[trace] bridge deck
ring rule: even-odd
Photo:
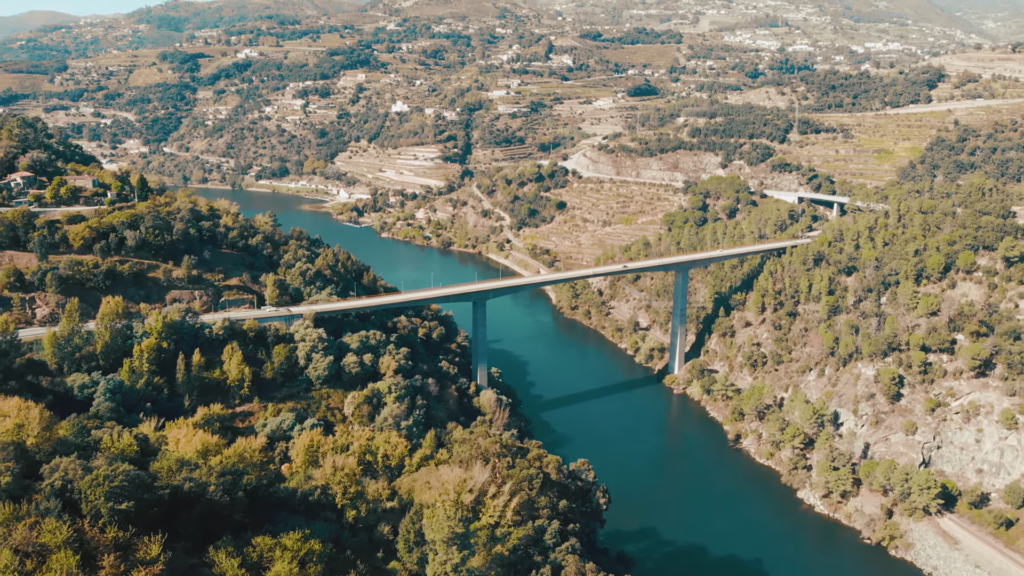
[[[245,321],[250,319],[261,320],[323,314],[354,312],[445,303],[481,301],[517,292],[585,279],[627,274],[670,271],[703,266],[735,258],[767,253],[812,242],[811,237],[782,241],[619,264],[530,276],[499,279],[404,292],[391,293],[318,304],[308,304],[269,309],[217,312],[200,316],[201,322],[214,323],[222,320]],[[28,340],[40,338],[54,328],[42,327],[19,330],[19,339]],[[85,325],[86,329],[93,329],[92,323]]]
[[[764,193],[769,196],[781,199],[806,199],[833,203],[846,204],[851,203],[851,198],[844,196],[836,196],[816,193],[768,190],[765,190]]]

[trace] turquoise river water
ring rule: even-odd
[[[729,444],[722,427],[687,397],[673,395],[655,376],[593,330],[560,315],[540,290],[492,300],[488,305],[489,361],[518,392],[536,437],[552,452],[569,461],[587,458],[613,497],[602,538],[611,549],[626,551],[636,562],[633,576],[923,576],[917,568],[859,540],[857,532],[813,512],[771,471]],[[312,201],[289,195],[200,188],[197,192],[207,198],[226,198],[239,204],[247,216],[273,210],[284,228],[299,227],[345,249],[367,263],[388,282],[405,290],[494,278],[503,273],[491,261],[475,255],[422,247],[377,236],[372,229],[341,225],[325,213],[301,208]],[[472,323],[469,304],[445,306],[467,332]]]

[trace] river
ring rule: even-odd
[[[613,497],[602,539],[612,550],[623,550],[636,560],[633,576],[923,576],[919,569],[859,540],[856,531],[815,513],[780,481],[777,474],[728,444],[724,431],[699,405],[661,385],[651,372],[594,331],[559,314],[540,290],[495,299],[488,303],[489,361],[518,392],[535,435],[547,449],[568,461],[587,458]],[[273,210],[284,228],[300,227],[356,255],[390,283],[405,290],[488,279],[507,273],[485,258],[471,254],[427,248],[380,237],[371,229],[338,224],[326,213],[301,208],[312,201],[289,195],[199,188],[198,193],[207,198],[226,198],[238,203],[246,216]],[[466,330],[472,325],[469,304],[445,306]]]

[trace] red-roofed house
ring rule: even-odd
[[[33,173],[22,171],[10,175],[4,180],[0,181],[0,187],[15,193],[27,191],[33,187],[38,183],[38,178]]]

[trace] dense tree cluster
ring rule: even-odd
[[[545,165],[528,162],[521,164],[498,168],[477,179],[476,183],[482,192],[494,199],[496,205],[510,215],[514,228],[535,227],[553,220],[556,215],[566,207],[565,202],[551,195],[552,191],[564,188],[570,184],[570,173],[565,167],[552,163]]]
[[[158,61],[169,64],[174,72],[189,74],[197,74],[200,70],[199,60],[211,57],[204,53],[185,52],[180,50],[172,50],[168,51],[163,51],[158,54]]]
[[[496,372],[496,389],[480,390],[470,381],[466,335],[437,307],[295,322],[290,328],[256,323],[201,325],[184,305],[156,308],[139,317],[121,296],[105,296],[92,331],[86,331],[80,301],[68,300],[58,327],[36,346],[19,343],[9,314],[0,318],[0,562],[6,574],[211,574],[230,576],[266,574],[538,574],[592,576],[604,573],[593,562],[604,557],[595,542],[609,498],[585,460],[567,465],[530,439]],[[244,251],[255,261],[279,262],[284,276],[334,270],[339,278],[323,278],[333,287],[343,277],[368,294],[385,286],[365,265],[313,241],[302,230],[286,234],[267,215],[248,220],[232,210],[178,194],[132,211],[114,212],[82,224],[74,238],[109,243],[123,220],[122,237],[140,227],[140,251],[186,254],[208,243]],[[283,292],[277,278],[266,286]]]
[[[808,106],[809,110],[824,112],[846,112],[869,111],[908,106],[914,104],[926,104],[932,101],[931,93],[945,78],[944,70],[931,66],[922,66],[892,73],[844,72],[833,69],[798,73],[799,79],[814,96],[813,103]]]
[[[1005,123],[998,123],[985,134],[966,126],[958,126],[953,132],[941,134],[929,143],[921,157],[908,163],[900,172],[900,179],[906,181],[926,181],[936,178],[952,181],[957,181],[966,175],[978,172],[984,173],[990,179],[1009,184],[1024,182],[1024,133],[1020,119],[1011,119]]]
[[[66,60],[60,59],[55,60],[33,61],[25,61],[21,60],[0,62],[0,71],[10,74],[32,74],[48,76],[65,72],[68,68]]]
[[[90,301],[97,301],[101,294],[120,294],[134,303],[159,304],[170,290],[181,289],[204,291],[216,297],[238,290],[255,296],[259,294],[274,305],[340,298],[377,293],[389,289],[347,252],[329,246],[298,229],[286,234],[280,229],[272,212],[249,220],[241,216],[233,205],[224,201],[208,202],[186,191],[154,197],[148,201],[96,211],[88,216],[73,214],[59,220],[43,218],[25,208],[0,213],[0,250],[33,251],[40,262],[23,273],[9,267],[4,273],[14,277],[3,288],[11,293],[26,295],[38,292],[71,296],[76,286],[99,292]],[[117,283],[129,277],[136,282]],[[249,278],[239,285],[239,277]]]
[[[614,137],[598,145],[601,150],[651,157],[680,150],[721,153],[723,165],[739,159],[751,166],[762,164],[772,158],[776,153],[771,143],[785,144],[796,127],[800,134],[837,133],[838,129],[834,126],[807,119],[801,120],[798,127],[793,113],[782,109],[746,104],[733,104],[699,98],[685,98],[661,104],[638,114],[637,126],[654,132],[634,134],[630,143]],[[679,124],[680,119],[686,120],[685,124]]]
[[[700,137],[696,139],[686,137],[678,133],[660,131],[649,135],[647,134],[633,136],[629,142],[620,137],[611,137],[599,144],[598,149],[611,154],[620,153],[644,157],[652,157],[682,150],[708,152],[720,154],[723,166],[727,166],[736,160],[741,161],[750,166],[756,166],[765,163],[776,154],[772,146],[764,142],[720,139]]]
[[[643,27],[630,27],[619,36],[607,37],[599,30],[589,30],[580,34],[580,38],[596,42],[617,44],[625,46],[642,45],[677,44],[681,44],[684,36],[676,30],[659,30]]]
[[[52,131],[43,120],[9,113],[0,114],[0,178],[22,169],[47,178],[64,174],[63,166],[69,163],[88,165],[98,162],[95,158],[67,139],[66,135]]]

